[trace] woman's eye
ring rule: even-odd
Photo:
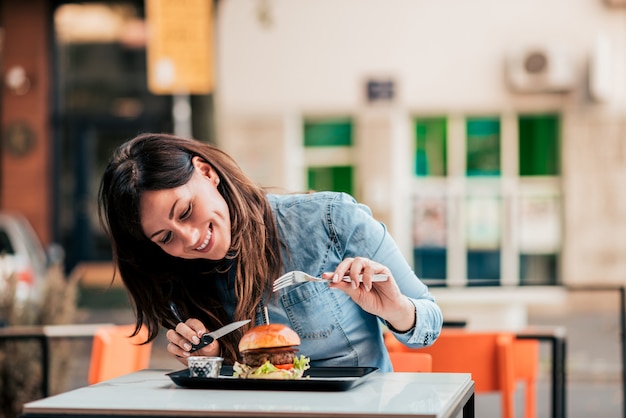
[[[161,244],[167,244],[171,239],[171,232],[167,232],[160,241]]]
[[[180,215],[180,219],[183,220],[190,216],[192,207],[191,204],[189,204],[185,211]]]

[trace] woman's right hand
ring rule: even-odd
[[[198,344],[202,336],[208,332],[202,322],[191,317],[188,321],[178,323],[175,329],[169,329],[165,335],[168,341],[167,350],[170,354],[174,355],[179,361],[186,365],[188,361],[185,359],[191,355],[192,344]],[[210,344],[192,353],[195,355],[206,356],[218,356],[220,352],[220,347],[218,341],[216,340]]]

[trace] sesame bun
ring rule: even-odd
[[[238,347],[240,352],[248,350],[271,348],[298,346],[301,342],[300,338],[297,333],[287,326],[279,323],[275,323],[256,326],[248,330],[243,336],[239,343]]]

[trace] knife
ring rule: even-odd
[[[239,328],[251,321],[250,319],[234,322],[226,325],[214,331],[204,334],[200,339],[200,343],[196,344],[192,344],[192,348],[189,352],[193,352],[208,345],[214,341],[227,334],[234,331]]]
[[[228,324],[212,332],[206,333],[200,338],[200,343],[196,344],[192,344],[192,348],[189,352],[193,352],[208,345],[217,339],[233,331],[250,322],[252,320],[248,319]],[[169,306],[171,311],[174,315],[178,321],[184,323],[177,306],[174,302],[170,302]]]

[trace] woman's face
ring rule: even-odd
[[[171,256],[188,259],[202,259],[219,260],[224,258],[231,244],[231,226],[228,205],[217,189],[219,178],[211,166],[196,156],[192,161],[195,169],[191,178],[185,185],[171,189],[144,192],[140,199],[141,223],[143,231],[147,237],[158,245]]]

